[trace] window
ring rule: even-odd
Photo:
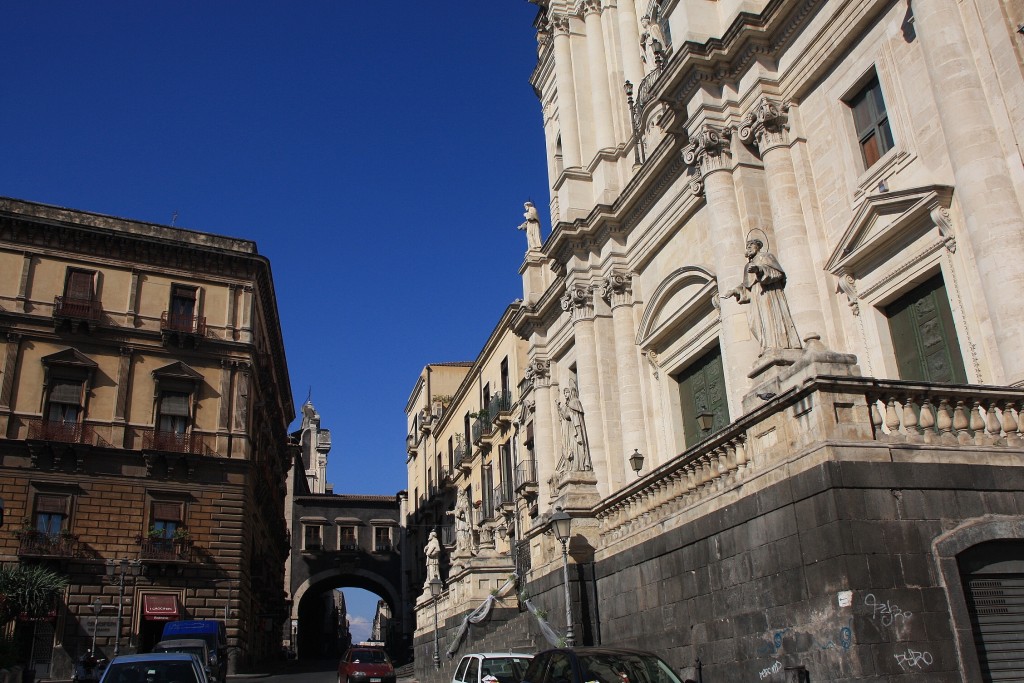
[[[78,423],[81,412],[81,404],[83,393],[83,380],[55,378],[50,381],[46,414],[47,421],[56,425],[72,425]]]
[[[35,498],[35,504],[33,518],[33,530],[48,536],[55,536],[69,529],[68,516],[70,505],[70,497],[65,495],[46,493],[38,493]]]
[[[158,431],[166,434],[185,435],[190,425],[190,394],[182,391],[165,390],[160,392],[160,399],[158,415]]]
[[[95,272],[91,271],[76,269],[68,269],[65,282],[64,295],[66,301],[82,302],[84,303],[93,301],[94,296],[94,290]]]
[[[686,449],[728,425],[729,419],[721,354],[719,348],[715,347],[712,351],[699,358],[675,378],[679,384],[680,398]]]
[[[353,526],[338,526],[339,542],[339,549],[348,550],[353,550],[357,548],[358,542],[357,544],[356,528]]]
[[[391,538],[391,527],[374,527],[374,547],[377,552],[383,552],[390,551],[392,547]]]
[[[316,551],[322,549],[322,526],[318,524],[305,524],[304,527],[303,549],[309,551]]]
[[[92,378],[97,367],[96,363],[73,348],[70,348],[41,358],[44,369],[45,399],[41,419],[31,427],[32,437],[71,443],[82,442],[84,437],[82,422]]]
[[[859,144],[866,169],[871,168],[894,144],[884,100],[877,76],[873,76],[867,84],[847,102],[851,108]]]
[[[940,273],[902,296],[884,309],[888,320],[900,378],[908,380],[965,384],[967,380],[963,360],[943,279]]]
[[[193,287],[173,285],[168,320],[168,326],[172,329],[180,331],[191,332],[195,330],[196,297],[197,289]]]
[[[184,533],[183,520],[183,503],[176,501],[154,501],[151,506],[149,537],[154,540],[170,540],[175,538],[180,534]]]

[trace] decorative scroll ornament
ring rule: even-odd
[[[848,271],[844,271],[839,277],[836,291],[845,294],[848,300],[848,303],[854,315],[858,317],[860,313],[859,302],[859,297],[856,288],[856,283],[853,274]]]
[[[568,36],[570,32],[570,20],[568,15],[561,14],[557,15],[552,15],[550,25],[553,34],[557,36],[559,35]]]
[[[602,7],[601,0],[584,0],[582,7],[584,15],[593,13],[599,15],[602,13]]]
[[[730,134],[728,130],[719,130],[705,123],[691,138],[690,144],[682,151],[684,162],[689,166],[697,167],[699,174],[703,175],[713,170],[723,168],[728,146],[727,141]]]
[[[653,371],[653,375],[655,379],[659,379],[659,373],[660,367],[658,363],[658,354],[653,350],[650,349],[644,352],[644,355],[651,366]]]
[[[601,287],[601,297],[612,307],[629,304],[632,293],[632,274],[628,273],[614,273],[602,280]]]
[[[582,319],[588,319],[594,316],[593,293],[593,288],[588,286],[574,286],[566,291],[560,301],[561,306],[563,310],[571,313],[574,321]]]
[[[778,106],[766,96],[762,96],[752,110],[746,114],[738,129],[740,140],[756,145],[762,154],[777,145],[784,144],[788,141],[786,118],[784,112],[788,109],[784,106]]]
[[[956,249],[956,238],[953,232],[953,224],[948,210],[941,206],[937,206],[930,211],[931,217],[944,241],[946,249],[951,253],[955,253]]]

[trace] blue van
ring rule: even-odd
[[[227,666],[226,655],[227,647],[225,626],[222,620],[182,620],[165,622],[161,641],[187,639],[201,639],[207,642],[210,660],[208,663],[213,681],[222,683],[226,682],[226,672]]]

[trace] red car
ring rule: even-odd
[[[395,683],[396,677],[393,665],[383,649],[375,648],[352,647],[339,662],[338,683]]]

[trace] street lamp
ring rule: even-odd
[[[443,583],[438,577],[434,577],[429,582],[430,592],[433,599],[434,619],[434,638],[433,661],[436,670],[440,669],[440,662],[438,640],[438,615],[437,606],[438,600],[443,588]]]
[[[643,466],[644,460],[644,456],[640,453],[638,449],[634,449],[634,453],[628,457],[628,461],[632,470],[639,476]]]
[[[115,646],[113,656],[118,656],[119,652],[122,630],[125,587],[128,580],[140,575],[142,567],[141,560],[129,560],[124,558],[119,560],[107,559],[106,564],[106,574],[114,585],[119,585],[119,592]]]
[[[551,515],[549,519],[553,532],[562,545],[564,595],[566,614],[566,629],[565,642],[567,647],[575,646],[568,568],[568,560],[567,543],[570,537],[572,517],[561,508],[557,507],[555,512]]]
[[[98,624],[98,617],[103,607],[102,602],[98,596],[91,604],[91,609],[94,615],[92,638],[90,652],[95,656],[96,639]]]

